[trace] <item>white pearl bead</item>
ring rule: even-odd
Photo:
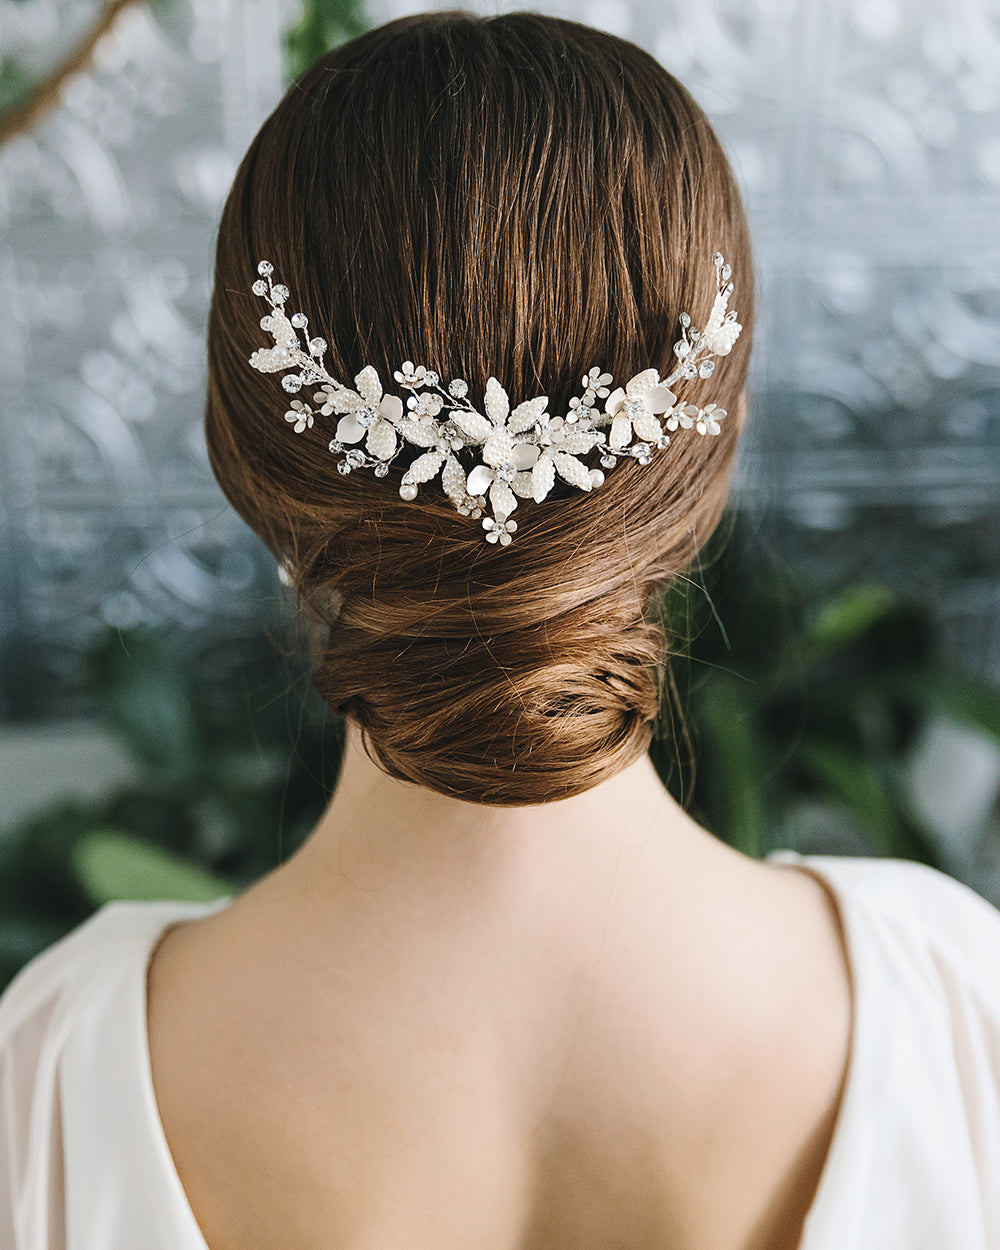
[[[411,502],[417,498],[418,492],[418,486],[411,484],[402,484],[399,489],[399,493],[401,498],[406,501]]]
[[[595,488],[599,487],[605,483],[605,474],[599,469],[592,469],[590,472],[590,478],[592,487]]]

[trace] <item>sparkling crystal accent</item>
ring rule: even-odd
[[[352,470],[351,465],[346,460],[338,462],[337,466],[338,472],[345,476],[349,475]]]
[[[389,472],[389,466],[385,463],[378,463],[374,469],[374,475],[379,478],[385,478]]]
[[[273,272],[273,266],[269,261],[263,260],[258,265],[258,273],[265,277],[269,275]]]
[[[454,379],[449,385],[449,392],[454,396],[458,398],[466,397],[468,390],[468,384],[462,379]]]
[[[273,293],[274,297],[277,301],[282,302],[288,299],[290,294],[288,287],[282,284],[275,284],[273,288]]]
[[[712,360],[704,360],[699,366],[698,372],[700,377],[704,379],[709,377],[714,373],[715,367],[715,362]]]
[[[281,381],[281,385],[286,392],[293,393],[298,392],[301,388],[302,384],[302,380],[298,375],[292,374],[286,374]]]
[[[329,445],[329,450],[331,453],[338,454],[342,453],[345,449],[344,444],[334,438]]]
[[[429,386],[436,386],[439,384],[440,380],[439,374],[435,371],[431,370],[427,370],[424,377],[425,384]]]
[[[509,463],[498,466],[495,470],[495,479],[505,483],[509,483],[514,480],[517,471],[515,467]]]
[[[346,457],[348,463],[353,467],[363,467],[365,460],[364,452],[357,448],[352,448],[348,450]]]
[[[259,279],[253,283],[252,290],[255,295],[260,296],[266,296],[268,289],[266,281]]]
[[[604,468],[609,469],[614,468],[616,463],[616,458],[612,455],[605,455],[600,458],[600,463]]]
[[[367,429],[371,428],[381,417],[379,410],[369,406],[356,412],[354,415],[360,424]]]
[[[327,349],[328,345],[325,339],[317,337],[310,340],[308,345],[309,352],[314,356],[321,356]]]

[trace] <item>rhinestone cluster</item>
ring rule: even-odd
[[[284,415],[296,434],[312,429],[317,417],[339,417],[329,451],[338,456],[337,469],[343,475],[368,467],[381,479],[406,447],[418,453],[402,472],[398,493],[407,502],[418,498],[419,488],[439,476],[443,490],[461,515],[481,519],[487,542],[509,545],[518,526],[511,518],[520,498],[542,503],[558,479],[587,492],[602,486],[606,472],[624,457],[648,465],[655,450],[667,448],[673,431],[694,429],[699,435],[718,435],[727,412],[716,405],[679,404],[670,387],[679,380],[710,378],[717,357],[729,354],[742,328],[727,304],[734,291],[730,266],[715,252],[716,298],[704,330],[693,329],[688,313],[680,315],[681,336],[673,349],[678,365],[664,380],[650,367],[612,391],[612,375],[593,366],[582,378],[583,394],[570,400],[565,415],[549,414],[547,395],[525,400],[512,409],[507,392],[494,376],[487,380],[482,413],[469,401],[469,383],[458,377],[443,386],[438,372],[406,360],[393,376],[408,398],[384,393],[376,370],[367,364],[354,379],[354,390],[331,377],[323,363],[328,344],[322,337],[308,337],[308,318],[301,312],[285,315],[288,287],[273,280],[273,265],[261,260],[252,293],[266,299],[271,311],[259,321],[274,345],[253,351],[248,363],[260,373],[282,373],[281,385],[291,396],[313,387],[312,399],[292,399]],[[596,450],[600,467],[589,467],[584,458]]]

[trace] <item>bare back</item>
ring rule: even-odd
[[[851,1032],[850,976],[836,909],[823,886],[807,873],[757,864],[721,846],[717,891],[682,916],[657,907],[652,881],[612,916],[587,916],[554,895],[545,906],[510,895],[446,912],[388,911],[363,893],[346,892],[321,913],[299,905],[279,870],[215,917],[169,929],[150,962],[148,1012],[152,1066],[160,1113],[182,1182],[211,1250],[558,1250],[663,1250],[793,1250],[821,1174],[839,1103]]]

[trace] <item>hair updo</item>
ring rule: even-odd
[[[309,614],[324,628],[314,682],[327,703],[359,724],[368,750],[390,774],[466,800],[497,805],[538,804],[586,791],[647,751],[659,708],[668,644],[663,625],[646,618],[652,593],[683,571],[719,522],[728,491],[751,341],[752,268],[746,220],[732,172],[706,118],[681,85],[648,54],[629,42],[574,22],[519,11],[489,18],[444,11],[393,21],[325,55],[288,93],[256,136],[237,174],[221,220],[209,330],[208,445],[214,472],[231,503],[288,568]],[[648,366],[669,374],[682,310],[703,326],[716,294],[711,256],[718,249],[733,266],[742,335],[710,380],[676,384],[677,396],[709,397],[730,413],[718,438],[681,433],[646,466],[622,460],[592,494],[557,486],[543,504],[522,501],[511,546],[487,545],[479,522],[461,515],[435,484],[411,504],[399,498],[400,467],[385,478],[337,473],[326,420],[297,437],[282,418],[287,403],[277,377],[250,369],[248,356],[267,341],[259,326],[263,303],[249,291],[259,258],[267,258],[328,346],[327,370],[349,386],[364,364],[373,364],[387,390],[404,359],[465,380],[479,410],[488,377],[497,376],[515,404],[544,393],[554,414],[565,413],[586,369],[597,364],[620,384]]]

